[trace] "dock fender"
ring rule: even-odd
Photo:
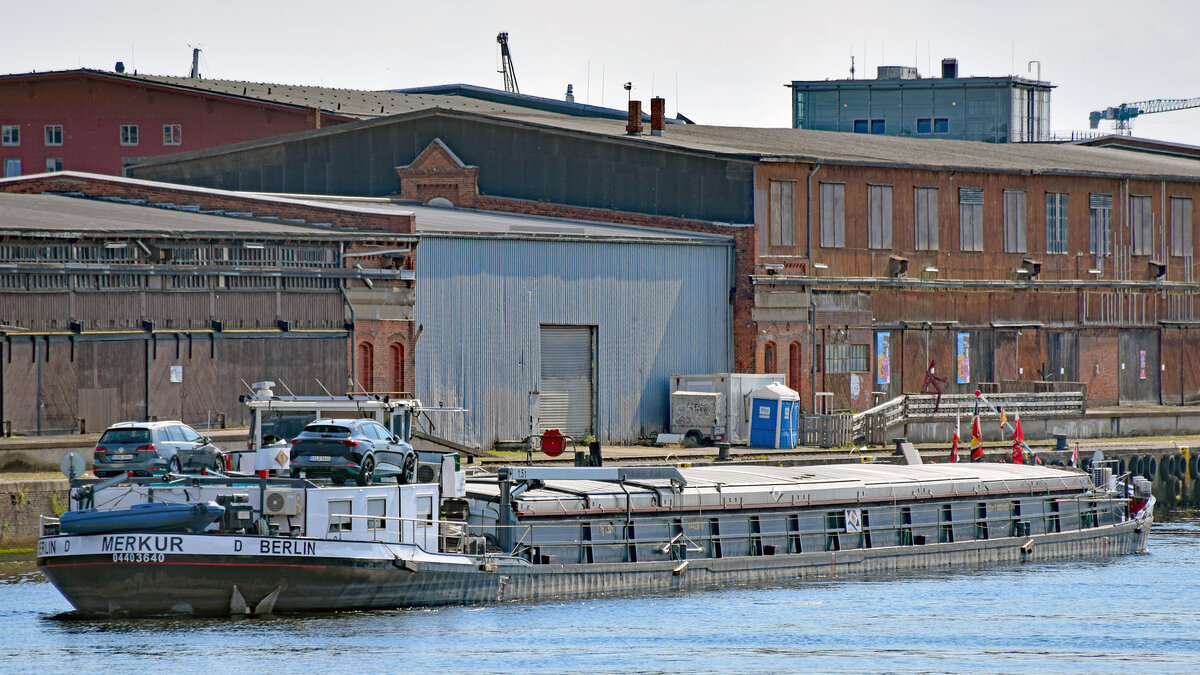
[[[1025,541],[1020,545],[1020,549],[1023,555],[1023,560],[1029,556],[1030,556],[1034,547],[1034,540],[1031,538]]]
[[[418,572],[418,567],[417,563],[411,560],[398,558],[395,558],[391,561],[394,567],[410,572]]]

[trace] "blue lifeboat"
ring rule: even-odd
[[[193,503],[174,503],[152,502],[121,509],[107,510],[90,509],[66,512],[60,517],[59,530],[61,534],[92,534],[136,531],[169,532],[200,531],[224,514],[226,508],[213,502]]]

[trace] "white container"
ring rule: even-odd
[[[754,389],[774,383],[784,383],[786,378],[781,374],[716,373],[712,374],[671,374],[670,379],[670,391],[672,395],[671,426],[672,433],[685,434],[690,430],[675,427],[675,392],[711,392],[721,394],[723,403],[716,417],[721,424],[716,424],[710,429],[695,429],[702,438],[715,442],[726,442],[736,445],[746,445],[749,441],[749,423],[750,405],[748,396]]]

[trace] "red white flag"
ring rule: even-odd
[[[959,461],[958,456],[958,449],[960,438],[960,417],[958,412],[956,410],[956,424],[952,439],[952,447],[949,459],[949,463],[956,463]]]
[[[1018,413],[1015,417],[1015,429],[1013,435],[1013,445],[1012,458],[1014,463],[1024,463],[1024,437]]]
[[[973,418],[970,445],[972,461],[979,461],[983,459],[982,441],[978,414],[976,413]]]
[[[1077,442],[1073,447],[1069,465],[1076,468],[1077,468],[1079,464],[1078,453],[1079,447]]]

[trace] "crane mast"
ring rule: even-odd
[[[1089,116],[1090,128],[1096,129],[1101,120],[1108,120],[1114,122],[1115,129],[1120,133],[1130,134],[1133,119],[1142,114],[1158,113],[1200,107],[1200,97],[1184,99],[1160,99],[1131,103],[1123,103],[1118,106],[1091,112]]]
[[[508,32],[502,32],[497,35],[497,41],[500,46],[501,54],[501,69],[497,71],[503,74],[505,91],[511,93],[520,93],[515,74],[508,43]]]

